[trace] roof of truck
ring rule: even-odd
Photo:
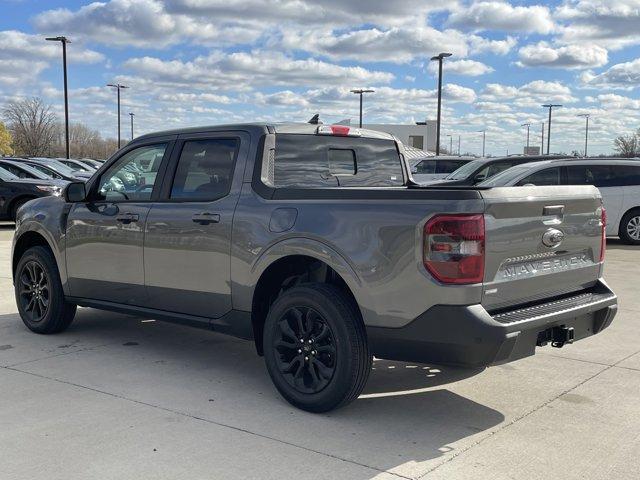
[[[257,131],[261,130],[265,133],[307,134],[312,135],[317,133],[319,127],[333,127],[329,124],[315,124],[287,122],[289,123],[246,123],[202,126],[181,128],[149,133],[138,137],[134,141],[142,139],[164,136],[224,131],[233,130],[252,130]],[[360,137],[386,139],[396,139],[393,135],[383,132],[346,126],[338,125],[337,128],[358,131]]]

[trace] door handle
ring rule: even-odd
[[[126,213],[121,215],[116,216],[116,221],[117,221],[124,224],[129,224],[133,222],[137,222],[139,219],[139,215],[137,214]]]
[[[192,217],[192,221],[199,224],[203,225],[207,225],[211,223],[220,223],[220,214],[214,214],[207,212],[202,213],[194,214]]]

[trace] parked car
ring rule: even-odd
[[[69,178],[80,180],[86,180],[91,177],[92,173],[84,170],[74,170],[60,162],[54,159],[44,158],[34,158],[22,159],[19,160],[27,163],[35,168],[38,168],[42,171],[54,172],[66,179]]]
[[[59,196],[67,182],[61,183],[55,180],[24,178],[20,178],[7,170],[0,164],[0,219],[7,220],[15,220],[18,210],[27,202],[34,199],[46,196]]]
[[[0,158],[0,165],[4,170],[8,171],[19,178],[44,179],[50,179],[51,177],[27,164],[22,162],[5,157],[6,158]]]
[[[80,160],[72,159],[60,158],[56,158],[57,161],[65,165],[75,171],[79,171],[84,172],[91,174],[98,168],[86,162]]]
[[[12,251],[12,269],[18,310],[27,328],[39,333],[62,332],[73,320],[77,305],[130,313],[205,328],[253,340],[279,393],[294,406],[313,412],[329,411],[357,399],[366,382],[374,356],[386,359],[481,368],[533,355],[537,345],[561,346],[603,331],[612,322],[618,299],[602,279],[604,246],[601,198],[594,186],[490,188],[421,187],[410,181],[401,146],[390,134],[335,125],[283,124],[250,124],[173,130],[138,137],[112,157],[89,181],[69,184],[63,198],[35,200],[19,211]],[[123,171],[139,171],[136,184],[114,192],[109,182]],[[549,212],[559,215],[554,224],[546,224]]]
[[[463,186],[470,186],[475,185],[492,177],[497,174],[514,166],[548,159],[554,159],[573,158],[568,156],[534,156],[514,155],[514,156],[490,158],[482,158],[471,161],[466,164],[439,181],[428,182],[428,184],[445,183],[450,186],[456,185]]]
[[[434,157],[423,159],[411,167],[412,179],[418,183],[425,183],[430,181],[443,179],[465,165],[478,158],[474,157],[451,156],[434,156]]]
[[[608,236],[619,236],[622,241],[628,244],[640,245],[640,159],[599,158],[592,159],[558,160],[533,163],[514,167],[479,185],[484,186],[511,186],[534,185],[538,186],[555,185],[593,185],[600,189],[606,211],[607,223],[606,232]]]

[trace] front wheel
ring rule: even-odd
[[[335,286],[324,284],[308,284],[285,291],[271,306],[265,324],[263,342],[266,366],[273,382],[280,393],[287,401],[298,408],[312,412],[325,412],[345,405],[356,399],[364,387],[371,369],[372,357],[369,351],[364,327],[357,307],[349,296]]]
[[[634,245],[640,245],[640,210],[636,210],[626,213],[621,221],[619,234],[620,238],[624,243]]]
[[[19,313],[25,325],[33,332],[43,334],[49,334],[61,332],[69,326],[75,317],[76,305],[65,301],[59,274],[55,259],[50,250],[41,246],[36,246],[27,250],[20,259],[17,266],[15,276],[15,296]]]

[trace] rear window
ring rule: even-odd
[[[371,187],[400,186],[404,183],[402,165],[395,143],[391,140],[348,137],[290,134],[277,134],[276,138],[275,153],[273,160],[273,182],[276,188],[290,187],[322,188],[339,186],[350,187]]]

